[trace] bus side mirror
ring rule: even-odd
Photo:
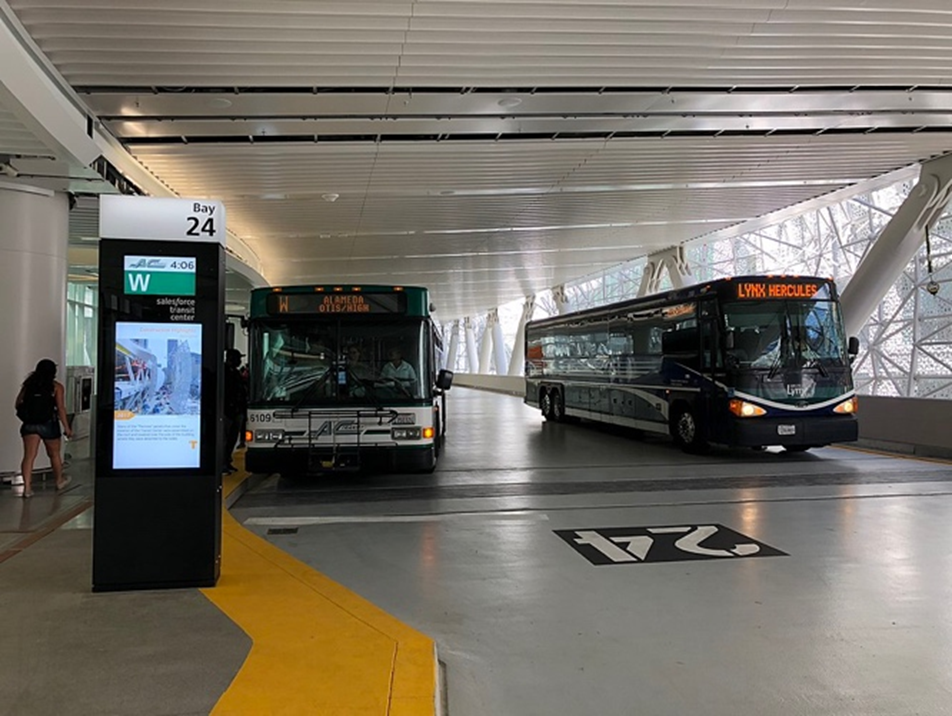
[[[436,387],[441,390],[450,390],[453,378],[453,372],[443,369],[439,371],[436,382]]]
[[[848,340],[848,355],[855,357],[859,353],[859,349],[860,345],[858,337],[854,336],[850,336]]]

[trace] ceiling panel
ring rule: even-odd
[[[48,56],[73,85],[269,85],[440,86],[705,85],[895,84],[908,86],[946,83],[952,20],[943,0],[915,0],[898,7],[890,0],[846,0],[840,3],[763,1],[601,2],[491,2],[484,0],[418,0],[410,2],[341,2],[181,0],[157,4],[144,0],[107,0],[92,6],[83,0],[13,0],[10,5]]]
[[[178,195],[223,199],[230,229],[258,254],[265,277],[274,282],[395,281],[430,285],[446,319],[469,315],[654,251],[710,235],[944,154],[952,148],[952,15],[947,0],[743,0],[595,0],[394,0],[167,0],[6,0],[27,34],[76,95],[149,171]],[[90,237],[95,209],[81,209],[74,223],[74,243]],[[0,148],[21,131],[0,109]]]

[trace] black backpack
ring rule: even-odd
[[[54,413],[55,403],[53,395],[32,389],[27,389],[23,397],[23,401],[17,406],[16,413],[18,418],[25,424],[44,424],[54,419]]]

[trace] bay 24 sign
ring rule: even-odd
[[[731,559],[750,557],[787,556],[784,552],[718,524],[697,525],[576,529],[578,530],[555,530],[556,534],[594,565],[623,564],[696,560]]]

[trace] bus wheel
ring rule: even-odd
[[[552,391],[553,395],[551,399],[552,407],[552,415],[554,421],[561,422],[565,420],[564,403],[561,391],[557,390]]]
[[[676,444],[683,450],[690,453],[701,452],[708,446],[701,436],[700,427],[690,407],[682,406],[676,413],[671,424],[671,433]]]
[[[554,420],[553,413],[553,400],[552,396],[554,391],[545,389],[541,392],[540,401],[540,407],[543,417],[547,420]]]

